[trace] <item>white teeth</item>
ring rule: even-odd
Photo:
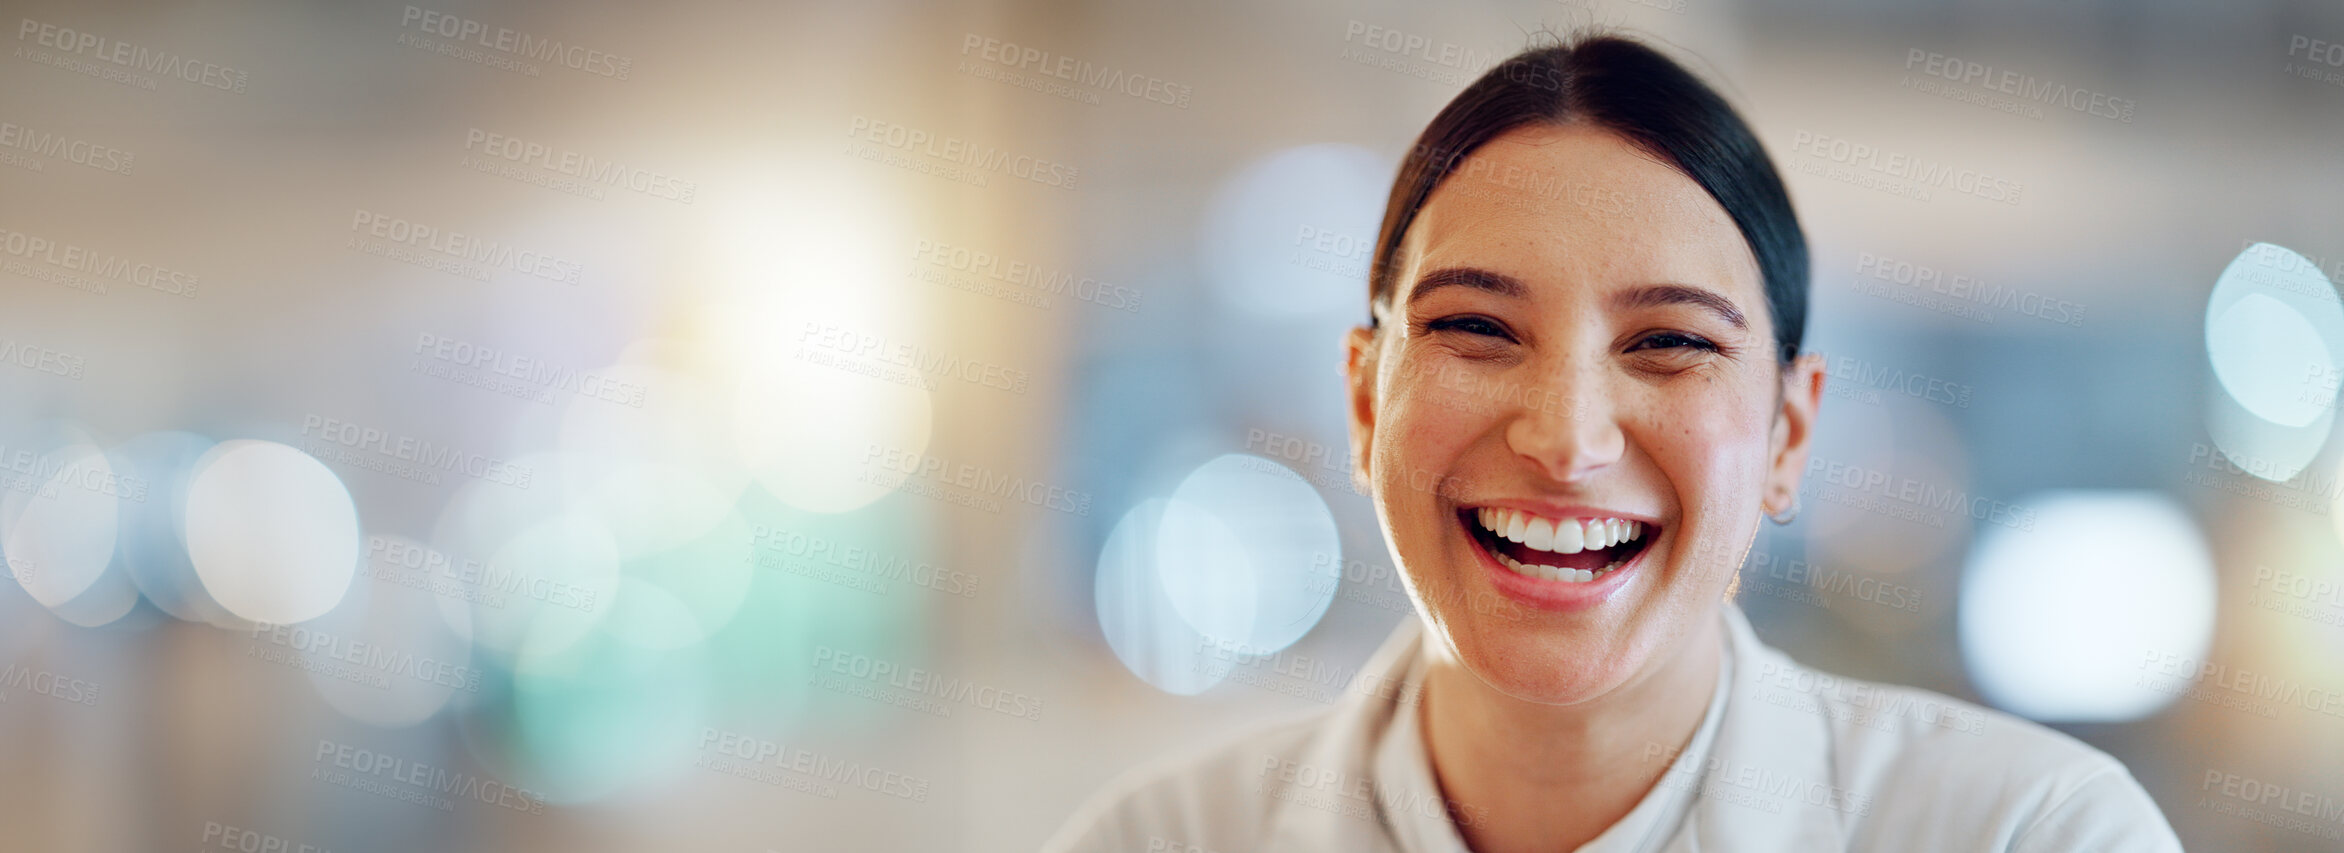
[[[1552,551],[1554,544],[1555,525],[1547,519],[1535,519],[1527,523],[1526,535],[1519,541],[1527,547],[1542,551]]]
[[[1483,528],[1500,537],[1537,551],[1565,554],[1601,549],[1640,539],[1645,531],[1642,522],[1613,518],[1548,519],[1519,510],[1485,507],[1478,510],[1477,519]],[[1552,581],[1586,583],[1618,569],[1625,561],[1615,561],[1598,570],[1575,569],[1524,563],[1502,553],[1495,553],[1499,561],[1518,574]]]
[[[1541,551],[1568,554],[1611,547],[1641,538],[1645,527],[1641,522],[1614,518],[1551,519],[1534,515],[1520,510],[1485,507],[1477,511],[1477,518],[1482,527],[1501,538]]]
[[[1567,554],[1577,553],[1585,549],[1584,528],[1578,523],[1565,522],[1558,527],[1551,551]]]
[[[1614,561],[1599,570],[1576,569],[1523,563],[1503,554],[1494,554],[1499,561],[1517,574],[1552,581],[1583,583],[1590,582],[1618,569],[1625,561]]]

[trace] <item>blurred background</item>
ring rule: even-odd
[[[1029,850],[1090,794],[1144,758],[1336,702],[1371,649],[1412,611],[1369,508],[1345,472],[1338,336],[1364,317],[1364,273],[1390,178],[1417,130],[1478,72],[1551,30],[1610,25],[1660,44],[1715,83],[1749,118],[1785,173],[1814,250],[1811,348],[1828,355],[1832,384],[1798,522],[1762,533],[1735,593],[1763,638],[1819,669],[1934,689],[2047,722],[2126,761],[2192,849],[2344,849],[2344,479],[2331,438],[2344,344],[2344,8],[2332,3],[1898,2],[1675,0],[1516,2],[428,3],[7,3],[0,92],[0,556],[0,849]]]

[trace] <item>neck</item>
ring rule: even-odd
[[[1421,723],[1437,782],[1470,849],[1481,853],[1572,850],[1592,840],[1629,813],[1657,783],[1700,726],[1712,696],[1723,652],[1721,619],[1708,618],[1682,640],[1649,676],[1587,702],[1564,706],[1530,702],[1500,692],[1469,671],[1453,654],[1435,654],[1426,669]]]

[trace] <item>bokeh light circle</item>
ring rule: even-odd
[[[2318,395],[2304,393],[2310,377],[2334,375],[2337,365],[2309,319],[2293,308],[2263,293],[2249,293],[2209,319],[2207,331],[2209,354],[2216,377],[2233,398],[2253,414],[2282,426],[2300,427],[2312,424],[2323,408]]]
[[[627,558],[622,565],[623,578],[617,592],[617,606],[609,617],[608,631],[623,640],[654,649],[680,649],[702,641],[728,624],[739,611],[753,579],[752,528],[738,514],[729,514],[695,540],[658,553]]]
[[[338,607],[318,618],[297,626],[262,626],[257,640],[290,645],[311,660],[307,669],[312,685],[326,702],[348,717],[381,727],[408,727],[432,718],[459,692],[476,696],[483,688],[486,674],[474,660],[465,637],[442,621],[437,593],[447,591],[445,558],[427,545],[403,536],[384,536],[371,540],[362,571],[363,581],[354,584]]]
[[[119,513],[118,480],[106,455],[94,445],[76,442],[38,457],[31,470],[48,474],[27,479],[34,484],[30,491],[9,491],[0,502],[0,516],[5,518],[5,539],[0,545],[11,574],[35,600],[54,612],[93,587],[106,572],[114,557]]]
[[[1267,655],[1289,646],[1313,628],[1332,602],[1340,577],[1340,539],[1330,510],[1309,483],[1277,461],[1245,454],[1225,454],[1193,470],[1174,490],[1163,516],[1156,554],[1157,574],[1174,609],[1207,639],[1250,655]]]
[[[178,619],[228,627],[240,622],[207,593],[189,558],[183,534],[187,489],[196,463],[217,443],[196,433],[171,431],[143,433],[115,447],[110,454],[125,477],[135,479],[136,496],[124,495],[115,559],[142,595],[162,611]]]
[[[1959,638],[1966,666],[1984,696],[1995,705],[2038,721],[2117,722],[2141,718],[2172,702],[2173,694],[2141,681],[2140,663],[2153,654],[2202,658],[2214,628],[2217,594],[2211,553],[2194,520],[2167,496],[2151,492],[2052,492],[2025,501],[2038,511],[2031,529],[1988,527],[1969,563],[1959,597]]]
[[[1273,320],[1357,314],[1393,166],[1367,149],[1341,144],[1319,144],[1281,150],[1253,163],[1225,183],[1209,203],[1199,230],[1199,256],[1220,303],[1229,310]]]
[[[2268,243],[2255,243],[2235,257],[2218,277],[2206,306],[2205,343],[2217,392],[2208,396],[2207,425],[2212,441],[2239,470],[2271,481],[2285,481],[2297,475],[2325,447],[2333,421],[2341,374],[2336,357],[2344,352],[2344,305],[2320,267],[2296,252]]]
[[[190,560],[211,597],[239,617],[257,622],[296,623],[330,612],[350,586],[360,557],[359,524],[354,502],[340,480],[319,461],[294,448],[268,441],[234,440],[217,445],[198,460],[188,488],[185,531]]]
[[[653,651],[620,640],[597,628],[576,636],[532,637],[524,643],[515,668],[511,710],[514,726],[509,747],[520,783],[555,804],[574,805],[610,799],[631,791],[655,790],[687,770],[708,714],[708,666],[696,651]]]
[[[1173,606],[1158,575],[1157,556],[1168,501],[1153,498],[1130,509],[1113,527],[1098,557],[1094,588],[1094,601],[1100,625],[1109,646],[1126,668],[1146,682],[1166,692],[1178,695],[1196,695],[1220,682],[1230,672],[1221,659],[1207,652],[1202,636]]]
[[[907,460],[915,468],[930,444],[933,416],[931,397],[926,388],[875,379],[842,369],[800,361],[785,361],[764,366],[743,380],[737,402],[737,440],[741,456],[758,482],[788,505],[816,512],[845,512],[865,506],[891,492],[909,475],[893,462]]]
[[[474,639],[490,648],[509,652],[519,650],[524,642],[534,643],[540,653],[550,653],[585,634],[613,610],[620,585],[618,545],[609,531],[595,518],[582,512],[551,517],[515,532],[477,568],[481,588],[496,595],[496,606],[474,607]]]

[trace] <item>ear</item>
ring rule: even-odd
[[[1813,444],[1814,431],[1826,382],[1826,358],[1817,352],[1799,355],[1783,372],[1781,402],[1771,430],[1770,466],[1761,507],[1771,513],[1784,511],[1794,505]]]
[[[1345,356],[1344,369],[1349,401],[1349,426],[1351,474],[1355,488],[1361,495],[1372,495],[1372,482],[1368,462],[1374,434],[1376,406],[1377,340],[1375,332],[1366,326],[1351,328],[1344,339]]]

